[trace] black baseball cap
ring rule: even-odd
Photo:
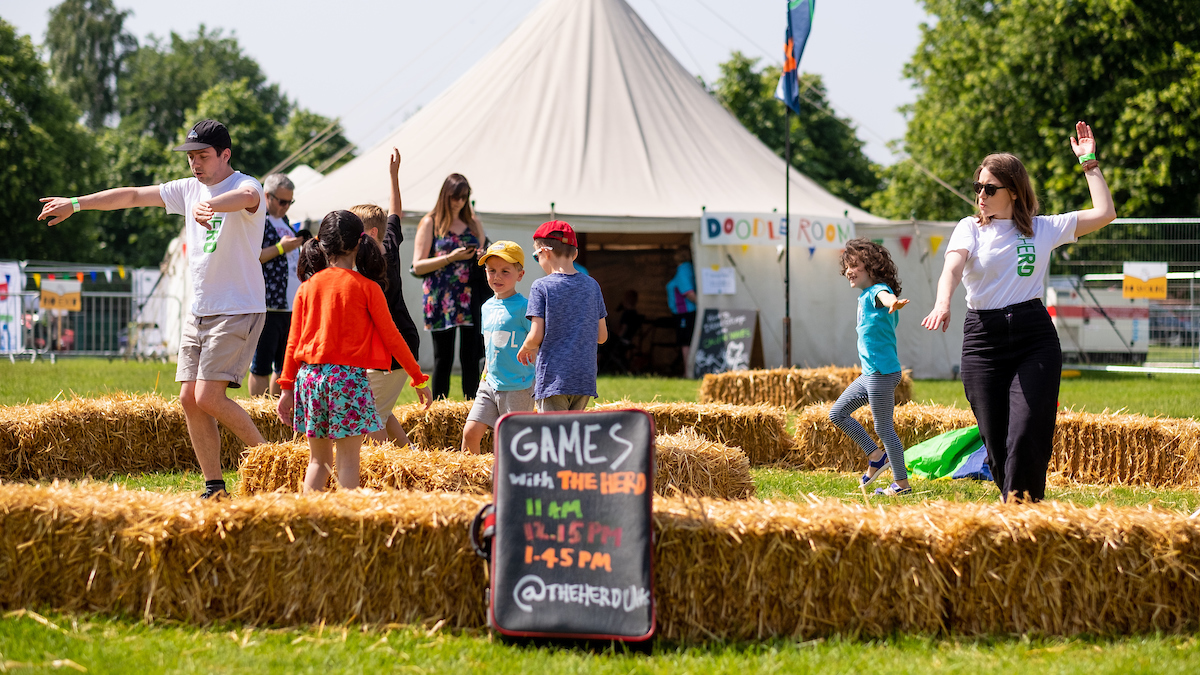
[[[206,119],[199,122],[191,129],[187,135],[185,143],[173,149],[175,151],[186,151],[199,150],[210,147],[219,151],[224,149],[231,148],[231,140],[227,128],[220,122],[210,119]]]

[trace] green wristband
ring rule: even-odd
[[[1095,153],[1091,152],[1078,157],[1079,164],[1083,164],[1088,161],[1097,159]]]
[[[73,212],[77,213],[81,210],[81,206],[77,197],[73,197],[70,200],[73,208]]]

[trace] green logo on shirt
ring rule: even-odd
[[[1036,250],[1032,240],[1025,238],[1018,238],[1017,253],[1018,257],[1016,270],[1018,275],[1022,277],[1028,277],[1033,274],[1036,260]]]
[[[223,222],[223,216],[219,215],[214,215],[209,222],[209,228],[207,232],[203,249],[204,253],[210,253],[214,252],[217,244],[217,239],[219,235],[219,231]]]

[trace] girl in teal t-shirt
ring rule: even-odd
[[[895,329],[898,321],[897,311],[909,302],[899,298],[901,287],[896,268],[886,248],[868,239],[857,238],[847,242],[840,261],[842,275],[848,279],[852,287],[860,290],[857,317],[858,348],[863,374],[849,385],[831,408],[829,419],[854,439],[868,456],[868,468],[860,482],[863,487],[872,482],[890,461],[894,480],[890,487],[876,489],[876,494],[892,496],[911,493],[904,462],[904,448],[894,428],[895,387],[901,382],[901,368],[897,353]],[[868,433],[850,414],[869,402],[875,430],[887,451],[881,450]]]

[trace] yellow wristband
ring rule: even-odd
[[[286,255],[285,254],[285,253],[282,242],[277,242],[276,246],[275,246],[280,256]]]
[[[423,389],[429,386],[430,379],[426,379],[425,381],[420,384],[414,384],[413,387],[415,389]]]

